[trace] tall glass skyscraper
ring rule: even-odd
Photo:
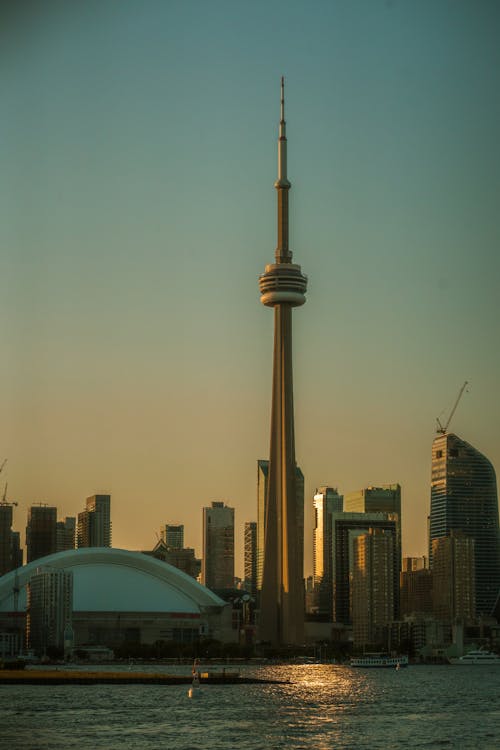
[[[432,568],[432,540],[451,535],[451,531],[460,531],[475,540],[475,571],[476,615],[489,615],[493,610],[500,587],[500,544],[497,487],[495,471],[489,460],[476,449],[453,433],[439,435],[434,439],[432,449],[431,499],[429,537],[429,555]]]

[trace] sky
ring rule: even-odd
[[[426,519],[429,509],[431,448],[437,416],[445,421],[464,381],[470,382],[449,427],[500,467],[499,226],[500,172],[500,9],[497,2],[340,0],[305,2],[197,0],[3,2],[0,12],[0,424],[0,461],[8,459],[0,478],[15,502],[14,525],[24,539],[27,508],[36,501],[57,505],[59,518],[79,513],[92,493],[112,493],[113,547],[151,550],[164,523],[185,523],[185,541],[201,556],[202,508],[219,499],[236,508],[236,573],[241,576],[244,521],[256,520],[257,459],[268,457],[273,324],[271,311],[259,303],[258,276],[273,259],[276,240],[276,180],[280,76],[286,77],[291,250],[309,280],[306,306],[294,311],[294,377],[296,452],[306,483],[306,575],[312,572],[312,498],[316,487],[329,483],[344,493],[367,486],[399,482],[402,487],[403,555],[426,554]]]

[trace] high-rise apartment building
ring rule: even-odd
[[[28,509],[28,517],[26,531],[27,561],[28,563],[45,556],[52,554],[56,552],[56,538],[57,508],[43,504],[35,505]]]
[[[168,548],[175,549],[184,549],[184,524],[179,524],[175,525],[171,524],[165,524],[161,530],[161,536]]]
[[[12,560],[12,531],[13,511],[12,504],[0,503],[0,576],[3,575],[13,569]]]
[[[260,605],[259,635],[261,640],[275,644],[302,644],[304,636],[303,536],[297,522],[300,511],[297,507],[297,499],[292,366],[292,309],[305,303],[307,280],[298,264],[292,262],[292,254],[289,244],[289,191],[291,186],[287,174],[287,144],[284,105],[284,79],[281,84],[281,110],[278,145],[278,177],[276,181],[278,217],[277,246],[275,252],[275,262],[267,265],[259,280],[261,302],[274,310],[274,349],[269,464],[265,522],[264,551]]]
[[[427,566],[427,559],[424,557],[405,557],[403,560],[402,570],[400,574],[400,617],[415,614],[431,614],[433,611],[432,598],[432,575],[430,570]]]
[[[313,549],[313,595],[314,603],[313,608],[316,613],[331,619],[333,615],[333,553],[332,530],[332,514],[343,512],[343,498],[335,488],[325,486],[317,489],[313,498],[314,512]]]
[[[223,502],[215,501],[208,507],[203,508],[203,547],[202,570],[202,583],[210,589],[216,589],[233,588],[234,584],[234,508],[226,506]]]
[[[64,648],[64,632],[66,627],[71,626],[73,606],[73,573],[60,569],[40,567],[30,579],[28,587],[27,635],[28,645],[39,655],[45,653],[46,649],[50,647],[60,649]]]
[[[458,619],[472,622],[475,614],[475,555],[474,551],[475,541],[460,531],[451,531],[449,536],[434,539],[432,544],[433,564],[432,574],[433,582],[433,609],[434,615],[437,619],[451,621]]]
[[[394,534],[381,528],[370,528],[368,532],[355,537],[353,541],[352,606],[353,637],[355,646],[376,645],[376,631],[391,623],[394,618],[394,603],[395,543]]]
[[[87,498],[85,510],[78,514],[77,533],[77,547],[111,547],[110,495],[98,494]]]
[[[354,567],[354,539],[358,536],[369,533],[370,529],[381,529],[387,536],[392,535],[395,549],[397,548],[397,514],[383,513],[352,513],[344,512],[332,514],[333,564],[334,604],[334,621],[348,624],[352,622],[352,607],[351,584]],[[395,610],[391,619],[395,619],[396,609],[395,602],[399,601],[399,572],[398,553],[393,554],[393,593],[392,600]]]
[[[477,615],[489,615],[493,611],[500,587],[500,548],[497,485],[495,471],[489,460],[476,449],[453,433],[445,433],[435,438],[432,447],[432,466],[429,535],[429,555],[433,572],[433,541],[450,535],[453,530],[460,531],[475,541],[475,591]]]
[[[257,522],[245,522],[244,533],[244,589],[255,598],[257,590]]]
[[[56,527],[56,551],[59,552],[67,550],[74,549],[76,545],[76,517],[66,517],[65,519],[57,522]]]
[[[374,512],[383,512],[397,515],[397,545],[396,554],[399,555],[398,561],[399,569],[401,569],[401,486],[396,483],[375,487],[371,486],[354,492],[346,493],[344,500],[344,511],[349,512],[365,513]]]
[[[261,591],[264,564],[265,536],[265,529],[267,506],[267,502],[269,467],[269,461],[261,459],[257,463],[257,590]],[[302,570],[303,568],[304,544],[304,476],[300,467],[296,466],[295,471],[295,482],[296,502],[295,506],[296,516],[296,523],[298,539],[297,544],[297,554],[302,561]]]

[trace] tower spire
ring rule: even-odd
[[[292,187],[287,177],[287,149],[286,126],[284,106],[284,78],[282,75],[281,80],[281,96],[280,119],[278,146],[278,177],[275,183],[275,187],[278,192],[278,225],[277,229],[278,237],[278,241],[275,254],[277,263],[287,263],[291,262],[292,254],[289,248],[288,205],[288,190]]]

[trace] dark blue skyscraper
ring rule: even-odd
[[[459,530],[475,540],[475,565],[476,615],[490,614],[494,607],[500,586],[500,544],[497,488],[495,471],[490,461],[475,448],[454,434],[441,434],[433,440],[432,454],[431,505],[430,513],[429,552],[432,568],[432,540],[449,535],[452,530]]]

